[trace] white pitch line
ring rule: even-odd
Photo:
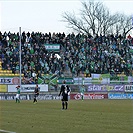
[[[1,130],[0,128],[0,132],[9,133],[17,133],[15,132],[5,130]]]

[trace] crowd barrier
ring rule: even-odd
[[[107,94],[101,93],[103,94],[95,93],[86,93],[85,92],[84,97],[85,100],[90,99],[90,100],[93,99],[133,99],[133,93],[105,93]],[[45,94],[41,94],[38,96],[38,100],[61,100],[61,97],[57,95],[59,94],[47,94],[43,93]],[[0,100],[15,100],[15,98],[16,94],[14,93],[15,94],[9,93],[0,93]],[[20,99],[23,100],[33,100],[34,96],[34,94],[23,93],[20,95]],[[71,95],[70,93],[69,99],[72,100],[79,100],[83,99],[81,97],[81,93],[72,93]]]
[[[85,85],[84,99],[133,99],[133,85],[116,85],[108,84],[104,85],[98,84],[91,84],[89,85]],[[16,85],[0,85],[0,100],[11,100],[15,99],[16,91]],[[58,96],[59,90],[59,89],[54,93],[49,92],[49,86],[46,84],[42,84],[44,85],[39,85],[40,93],[39,97],[37,97],[41,100],[58,100],[61,98]],[[36,85],[22,85],[21,89],[21,93],[20,98],[22,100],[29,100],[33,99],[34,95],[34,89]],[[71,92],[69,98],[70,99],[75,100],[79,100],[81,99],[80,88],[83,85],[69,85],[71,90]]]
[[[59,100],[62,98],[57,95],[59,94],[41,94],[38,96],[38,100]],[[16,94],[7,93],[3,94],[5,93],[0,93],[0,100],[15,100],[16,96]],[[29,93],[25,94],[24,93],[20,95],[20,100],[33,100],[34,98],[34,94],[27,94]]]

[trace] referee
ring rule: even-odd
[[[67,86],[65,81],[64,80],[60,90],[59,96],[62,95],[61,102],[62,100],[62,107],[63,111],[65,108],[67,111],[68,105],[68,94],[70,91],[68,84]]]

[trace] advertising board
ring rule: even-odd
[[[91,94],[93,93],[89,94],[85,93],[87,94],[84,94],[84,99],[107,99],[108,97],[108,95],[106,94]],[[81,98],[81,94],[80,93],[76,93],[74,94],[70,94],[70,99],[80,100]]]
[[[0,93],[3,92],[7,92],[7,85],[0,85]]]
[[[100,84],[94,84],[96,85],[90,84],[92,85],[88,85],[88,92],[111,92],[109,91],[113,92],[111,91],[116,92],[120,91],[118,92],[124,92],[124,87],[126,86],[122,85],[116,85],[108,84],[104,85]]]
[[[125,85],[125,92],[133,92],[133,85]]]
[[[41,94],[36,98],[39,100],[59,100],[62,98],[60,97],[56,94]],[[10,94],[12,93],[8,94],[4,94],[0,93],[0,100],[15,100],[16,94]],[[21,94],[20,96],[20,100],[33,100],[34,98],[34,94]]]
[[[36,85],[22,85],[21,90],[21,92],[34,92],[34,89]],[[40,92],[47,92],[48,90],[48,85],[46,84],[42,84],[44,85],[38,85],[40,89]],[[8,92],[16,92],[16,85],[8,85]]]
[[[17,85],[18,83],[19,85],[19,78],[17,77],[0,77],[0,84],[8,84],[6,85],[11,84]]]
[[[109,93],[108,95],[108,99],[133,99],[133,92],[132,94],[126,93]]]

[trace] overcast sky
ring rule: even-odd
[[[78,14],[79,9],[81,9],[81,0],[33,0],[27,0],[29,1],[23,0],[0,0],[0,29],[2,32],[7,31],[11,31],[16,32],[20,29],[18,28],[21,27],[23,31],[29,31],[52,32],[61,32],[70,33],[69,29],[66,28],[67,24],[61,21],[62,19],[62,15],[64,11],[75,12],[75,14]],[[129,15],[133,14],[133,0],[109,0],[101,0],[110,10],[113,13],[118,11],[126,14]]]

